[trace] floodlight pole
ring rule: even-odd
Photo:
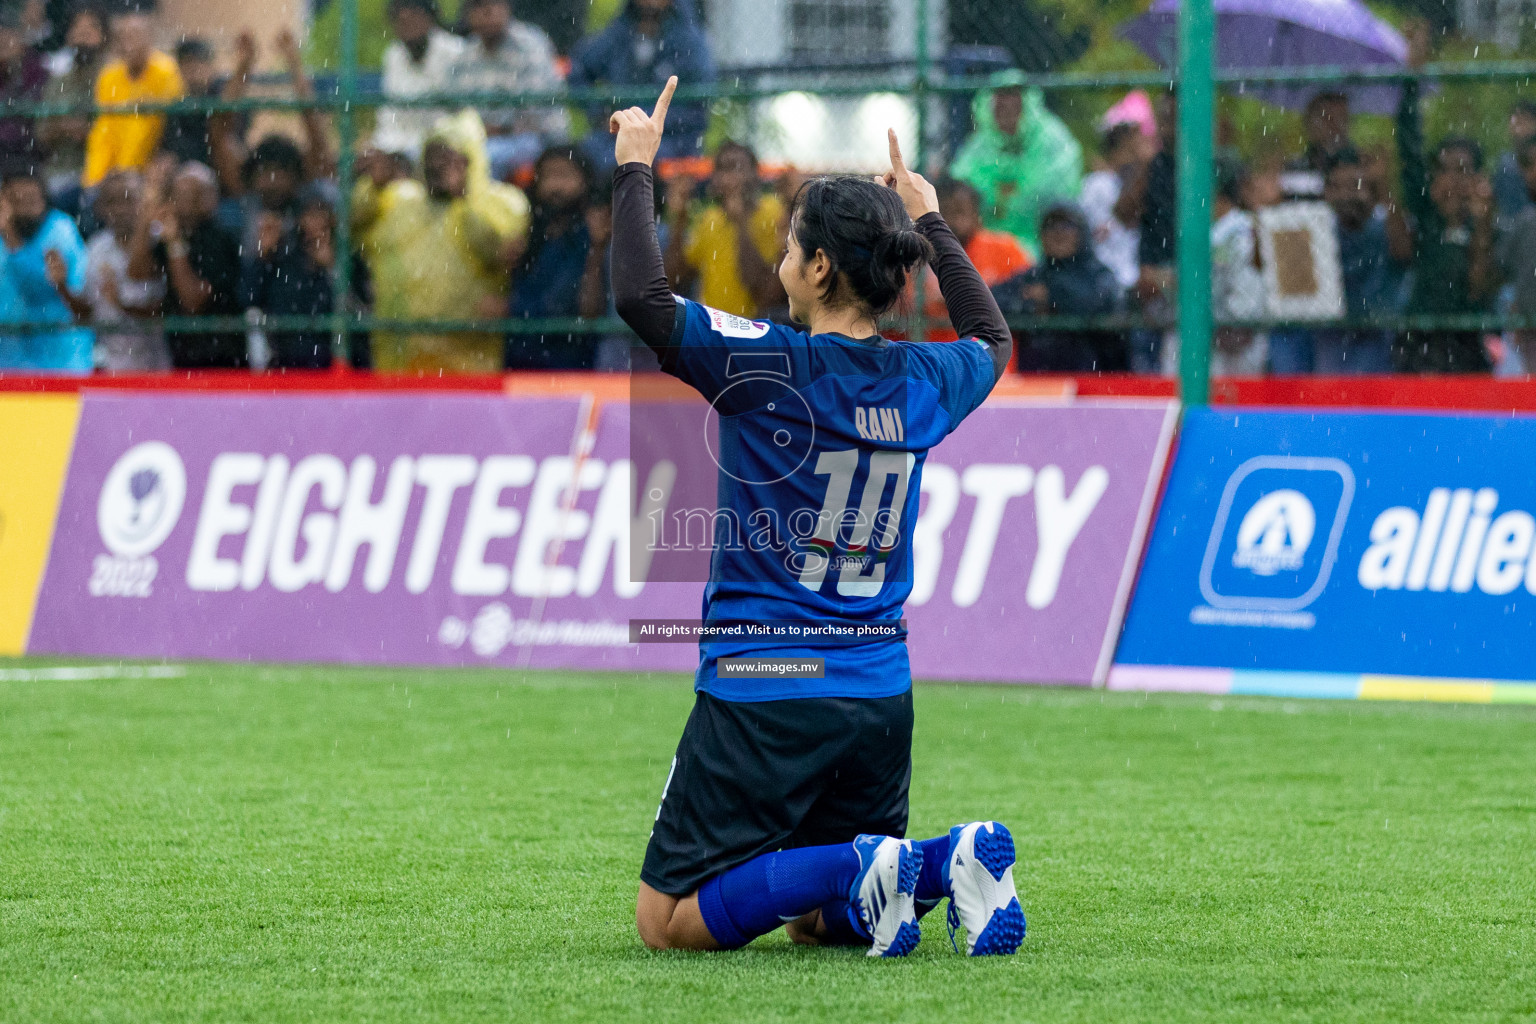
[[[1181,0],[1178,25],[1178,224],[1177,271],[1180,395],[1185,406],[1208,404],[1212,334],[1210,229],[1214,170],[1214,95],[1213,72],[1215,18],[1212,0]]]

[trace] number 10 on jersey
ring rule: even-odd
[[[869,469],[856,510],[849,507],[852,485],[860,460],[860,448],[820,453],[813,473],[827,478],[827,488],[817,519],[815,533],[807,540],[798,581],[810,591],[820,590],[839,545],[847,552],[840,562],[836,592],[845,597],[876,597],[884,583],[887,560],[902,538],[901,519],[916,455],[907,451],[872,451],[869,456]],[[889,504],[882,502],[891,481]]]

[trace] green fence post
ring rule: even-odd
[[[1209,399],[1209,377],[1212,334],[1210,235],[1214,150],[1214,104],[1213,61],[1215,19],[1212,0],[1183,0],[1179,13],[1178,216],[1178,326],[1180,342],[1180,394],[1185,405],[1205,405]]]
[[[353,109],[356,93],[356,79],[358,63],[358,0],[341,0],[338,132],[339,140],[337,173],[339,186],[336,264],[333,270],[333,297],[332,330],[334,336],[333,363],[339,361],[345,366],[350,366],[352,257],[353,247],[351,224],[352,191],[355,157],[355,113]]]
[[[929,82],[931,66],[928,25],[929,13],[929,0],[916,0],[916,74],[914,92],[917,114],[916,137],[908,165],[920,173],[924,172],[927,153]],[[914,285],[915,314],[912,321],[912,339],[918,342],[926,342],[928,338],[928,320],[926,314],[927,282],[925,273],[918,273]]]

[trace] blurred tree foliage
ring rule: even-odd
[[[357,0],[359,23],[359,68],[368,71],[376,71],[381,67],[383,51],[392,38],[387,13],[389,0]],[[322,73],[335,73],[340,63],[340,23],[341,3],[331,0],[314,16],[308,41],[308,57],[314,68]],[[438,0],[445,21],[451,24],[457,16],[460,0]]]

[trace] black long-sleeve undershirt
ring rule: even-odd
[[[617,312],[645,344],[665,359],[680,309],[671,291],[656,231],[652,168],[642,163],[628,163],[616,169],[613,193],[613,233],[611,278]],[[936,251],[932,264],[956,332],[963,338],[975,338],[990,349],[996,378],[1002,375],[1012,353],[1012,338],[1008,326],[992,295],[947,224],[936,212],[920,217],[916,226]]]
[[[975,338],[989,348],[994,366],[994,380],[1002,377],[1012,353],[1012,335],[993,295],[968,257],[958,239],[938,213],[927,213],[917,220],[917,229],[930,241],[935,253],[931,262],[954,329],[960,338]]]
[[[612,201],[612,236],[610,277],[617,313],[636,333],[643,343],[665,358],[665,350],[669,347],[680,308],[671,290],[656,230],[652,168],[645,164],[634,162],[621,165],[615,172]]]

